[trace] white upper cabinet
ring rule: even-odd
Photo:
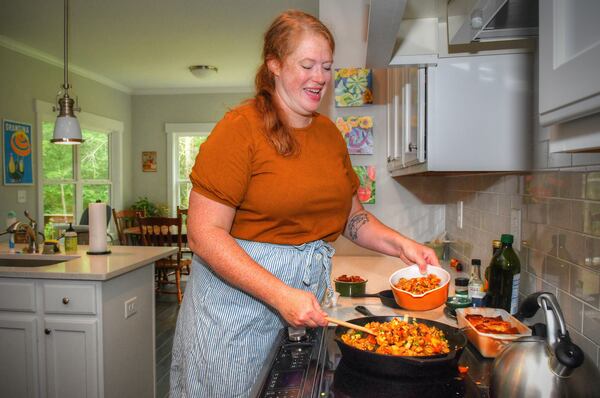
[[[539,102],[540,123],[545,126],[569,121],[600,112],[600,24],[598,20],[600,16],[600,1],[596,0],[581,1],[565,0],[545,0],[539,2],[540,11],[539,18],[540,25],[539,52],[540,75]]]

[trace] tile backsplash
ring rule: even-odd
[[[572,339],[600,366],[600,171],[551,171],[517,175],[478,175],[449,177],[445,178],[447,199],[445,223],[450,239],[456,242],[452,245],[452,255],[467,264],[474,258],[480,258],[485,266],[491,261],[492,239],[499,239],[501,233],[511,233],[511,210],[521,211],[521,246],[518,252],[522,264],[520,292],[522,297],[531,293],[542,290],[554,293],[560,304]],[[463,227],[458,229],[457,216],[457,205],[458,201],[463,201]]]

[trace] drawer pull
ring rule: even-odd
[[[47,335],[51,334],[51,330],[47,328],[44,330],[44,331],[46,335]]]
[[[70,300],[69,297],[64,297],[62,300],[63,304],[65,304],[65,305],[69,303]]]

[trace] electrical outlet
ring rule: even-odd
[[[26,191],[24,190],[18,190],[17,193],[17,202],[20,203],[26,203],[27,199],[26,198]]]
[[[125,311],[124,315],[126,319],[134,315],[137,311],[137,297],[133,297],[126,301],[125,302]]]
[[[516,250],[520,250],[521,246],[521,209],[511,209],[510,222],[510,233],[514,236],[513,246]]]
[[[457,204],[457,227],[460,229],[464,228],[463,227],[463,201],[458,201]]]

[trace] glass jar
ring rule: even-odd
[[[456,277],[454,281],[455,287],[455,295],[458,296],[464,297],[468,297],[468,287],[469,279],[465,277]]]

